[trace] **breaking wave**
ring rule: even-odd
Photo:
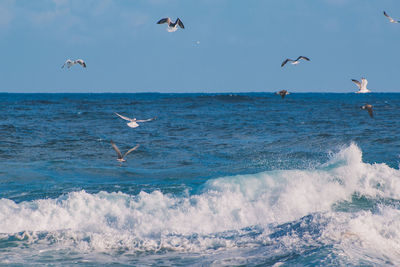
[[[389,167],[385,164],[370,164],[362,162],[362,152],[357,145],[352,144],[332,156],[328,162],[314,169],[269,171],[256,174],[225,177],[210,180],[204,184],[200,192],[179,197],[155,191],[150,193],[141,192],[137,195],[129,195],[119,192],[90,194],[84,191],[74,192],[56,198],[17,203],[8,199],[0,199],[0,243],[15,243],[16,249],[24,244],[38,249],[43,246],[75,250],[81,252],[100,252],[113,253],[117,251],[132,253],[170,251],[204,253],[215,250],[257,248],[269,253],[261,254],[270,259],[279,259],[284,262],[290,262],[289,254],[296,250],[297,255],[306,255],[311,247],[327,248],[328,263],[400,264],[400,171]],[[6,256],[0,256],[0,262],[7,262]]]

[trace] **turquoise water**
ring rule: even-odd
[[[400,94],[292,94],[283,99],[271,93],[240,94],[0,94],[0,264],[69,265],[97,266],[102,265],[174,266],[301,265],[400,265],[400,170]],[[112,138],[123,152],[139,143],[141,148],[127,156],[127,163],[119,164],[109,142]],[[156,120],[140,124],[139,128],[131,129],[114,112],[141,119],[157,116]],[[372,103],[375,113],[373,120],[359,106]]]

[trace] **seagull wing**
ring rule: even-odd
[[[366,90],[367,85],[368,83],[367,79],[363,78],[362,79],[360,87],[361,85],[361,89]]]
[[[81,59],[79,59],[74,62],[77,63],[84,67],[85,69],[86,67],[86,63]]]
[[[134,121],[134,120],[124,116],[117,113],[115,113],[116,115],[125,120],[130,121]]]
[[[153,117],[155,118],[152,118],[144,120],[136,120],[136,122],[146,122],[151,121],[156,119],[158,117]]]
[[[68,63],[72,63],[72,62],[69,58],[68,61],[67,59],[61,68],[64,68]]]
[[[140,145],[139,144],[137,145],[126,152],[123,156],[124,159],[128,154],[137,149]]]
[[[170,18],[164,18],[160,20],[156,23],[159,24],[167,23],[170,24],[170,20],[171,22]]]
[[[353,84],[354,82],[361,90],[361,84],[358,80],[352,79]]]
[[[185,28],[182,22],[178,17],[175,23],[179,23],[178,24],[183,30]]]
[[[309,61],[310,61],[310,59],[304,56],[300,56],[295,60],[297,61],[301,59],[303,59]]]
[[[367,106],[366,108],[371,118],[373,118],[373,111],[371,106]]]
[[[116,145],[111,139],[110,142],[113,148],[116,152],[118,156],[119,159],[122,159],[123,157],[120,151]]]
[[[281,65],[282,68],[287,62],[292,61],[294,61],[290,59],[286,59]]]
[[[390,19],[392,18],[384,11],[383,12],[384,16],[385,16]]]

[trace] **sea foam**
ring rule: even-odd
[[[317,238],[322,242],[333,242],[340,254],[364,255],[364,248],[370,253],[389,258],[394,263],[400,248],[400,212],[396,207],[396,201],[400,199],[400,171],[389,167],[385,164],[370,164],[362,162],[362,153],[358,145],[352,144],[332,156],[331,160],[314,169],[306,170],[290,170],[270,171],[254,174],[218,178],[207,181],[199,193],[180,197],[155,191],[148,193],[143,191],[136,195],[129,195],[119,192],[90,194],[84,191],[72,192],[54,199],[43,199],[19,203],[6,199],[0,199],[0,240],[19,239],[29,243],[46,242],[85,251],[108,251],[118,249],[130,251],[157,251],[164,249],[183,251],[203,251],[209,249],[240,247],[264,245],[274,241],[273,233],[283,224],[291,222],[302,221],[305,216],[321,215],[313,219],[321,218],[321,233]],[[391,200],[390,204],[378,204],[376,210],[360,209],[353,212],[348,212],[337,210],[339,203],[351,203],[354,196],[376,200]],[[303,241],[287,231],[279,240],[289,246]],[[373,244],[382,244],[378,248]]]

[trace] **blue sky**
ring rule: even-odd
[[[369,81],[368,87],[375,92],[399,92],[400,86],[397,81],[400,68],[400,24],[389,23],[382,13],[385,9],[392,17],[400,19],[400,0],[392,0],[146,0],[0,0],[0,47],[3,64],[0,65],[0,92],[239,92],[269,92],[285,89],[294,92],[353,92],[357,89],[349,79],[365,76]],[[155,24],[159,19],[167,16],[174,18],[180,17],[187,29],[168,34],[164,25]],[[297,66],[280,67],[281,62],[287,57],[294,58],[300,55],[308,56],[312,62],[303,62]],[[60,67],[67,58],[87,60],[87,69],[75,66],[69,70]]]

